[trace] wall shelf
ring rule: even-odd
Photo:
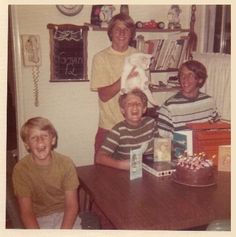
[[[188,32],[191,30],[189,29],[164,29],[148,28],[136,28],[136,32],[151,32],[158,33],[156,32],[163,33],[180,32]],[[93,31],[107,31],[107,27],[102,27],[94,25],[87,23],[84,24],[90,28],[92,28]]]
[[[151,93],[152,92],[173,92],[181,90],[180,89],[180,87],[156,87],[150,86]]]
[[[176,68],[177,69],[171,68],[164,70],[150,70],[150,73],[161,73],[174,72],[178,72],[178,69]]]

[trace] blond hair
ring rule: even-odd
[[[131,40],[135,37],[136,29],[135,24],[133,20],[130,16],[129,16],[125,14],[121,13],[119,14],[118,14],[112,17],[112,18],[109,23],[107,33],[110,40],[111,42],[112,40],[112,31],[117,21],[119,21],[123,22],[128,29],[130,29],[131,33],[131,37],[130,41],[133,41]]]
[[[141,90],[137,88],[134,89],[127,93],[120,96],[119,99],[119,104],[121,108],[124,108],[125,101],[127,97],[127,96],[131,94],[136,96],[140,98],[142,102],[144,107],[147,107],[148,100],[146,95]]]
[[[26,143],[29,136],[29,130],[33,128],[38,128],[39,130],[48,131],[52,136],[52,137],[57,139],[57,132],[53,125],[52,124],[48,119],[41,117],[33,117],[25,122],[21,129],[20,134],[21,137],[23,141],[24,142]]]

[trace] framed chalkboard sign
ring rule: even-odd
[[[68,24],[58,25],[52,24],[48,24],[47,27],[49,29],[50,39],[50,53],[51,69],[51,73],[50,82],[81,82],[88,81],[87,74],[87,38],[88,26],[80,26]]]

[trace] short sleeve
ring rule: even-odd
[[[77,188],[78,188],[79,184],[79,181],[77,173],[76,168],[73,162],[70,158],[68,158],[68,162],[65,175],[64,182],[63,181],[64,190],[68,191],[69,190],[73,190]]]
[[[14,168],[12,177],[14,192],[16,196],[21,197],[31,197],[32,193],[31,185],[30,184],[30,180],[27,175],[24,171],[24,169],[23,171],[17,163],[16,166]]]

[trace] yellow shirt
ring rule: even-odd
[[[93,59],[92,65],[91,82],[90,87],[91,85],[91,90],[95,91],[99,88],[111,85],[119,79],[122,73],[124,61],[125,57],[138,51],[134,48],[130,47],[124,52],[115,51],[112,47],[108,47],[95,55]],[[119,107],[118,101],[119,93],[116,95],[107,102],[103,102],[98,98],[99,110],[99,127],[110,130],[113,126],[124,119]]]

